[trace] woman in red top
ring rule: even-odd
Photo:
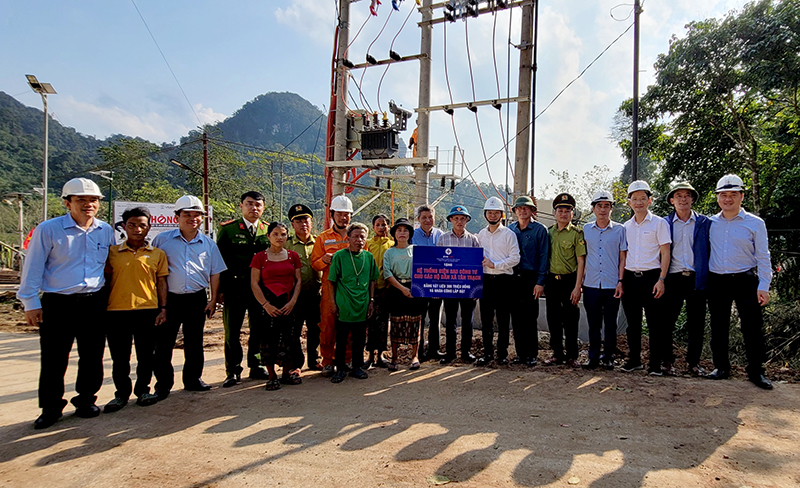
[[[273,222],[268,227],[269,248],[256,254],[251,263],[251,287],[254,295],[264,310],[259,320],[262,332],[261,361],[269,373],[269,379],[266,385],[266,390],[278,390],[282,383],[296,385],[302,382],[299,373],[292,371],[291,359],[298,354],[288,349],[293,347],[292,336],[292,328],[294,324],[292,313],[301,289],[301,263],[299,255],[295,252],[284,248],[288,235],[287,225],[279,222]],[[281,380],[279,382],[275,369],[276,362],[283,367]]]

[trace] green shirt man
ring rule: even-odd
[[[334,253],[330,266],[329,279],[336,286],[336,303],[339,313],[338,320],[344,322],[362,322],[367,319],[370,300],[369,286],[371,281],[377,281],[379,274],[378,268],[374,258],[370,252],[362,250],[355,253],[346,248]]]
[[[550,272],[554,274],[569,274],[577,272],[578,268],[578,263],[577,256],[586,256],[586,246],[582,230],[570,223],[563,229],[559,231],[556,223],[548,229],[550,240]]]

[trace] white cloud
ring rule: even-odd
[[[294,0],[290,5],[284,8],[277,8],[274,13],[277,21],[308,37],[321,45],[329,45],[333,36],[333,29],[334,25],[332,21],[335,17],[334,4],[331,0]]]
[[[194,109],[202,124],[214,124],[223,120],[228,117],[224,114],[215,112],[212,108],[208,107],[204,107],[199,103],[194,105]]]

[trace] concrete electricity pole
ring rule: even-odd
[[[345,161],[347,157],[347,111],[346,102],[348,90],[348,79],[349,73],[348,69],[344,64],[345,56],[349,41],[349,22],[350,0],[339,0],[339,9],[336,69],[336,93],[337,101],[335,117],[334,147],[333,151],[334,161]],[[345,169],[341,167],[332,168],[333,179],[332,192],[334,196],[343,194],[345,190],[343,180]]]
[[[530,99],[532,86],[533,62],[533,4],[522,5],[521,35],[519,47],[520,53],[519,70],[518,97],[525,100],[519,101],[517,105],[517,115],[515,157],[514,190],[515,197],[527,194],[528,175],[531,134],[530,126],[531,120],[531,104]]]
[[[432,0],[423,0],[421,12],[422,17],[420,25],[421,33],[420,60],[420,71],[418,103],[418,107],[430,107],[431,74],[431,61],[433,26],[430,22],[434,16],[431,8]],[[418,134],[416,143],[417,151],[417,157],[428,159],[430,142],[430,111],[418,112]],[[429,178],[430,166],[426,164],[418,164],[414,166],[415,172],[415,206],[428,204],[429,190]]]
[[[638,155],[639,151],[638,138],[639,112],[639,42],[640,14],[642,11],[640,4],[640,0],[635,0],[634,9],[634,48],[633,71],[633,95],[632,134],[631,163],[632,181],[638,180]]]

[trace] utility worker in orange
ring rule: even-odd
[[[322,272],[322,287],[320,327],[320,353],[323,369],[322,376],[331,377],[334,373],[334,357],[336,340],[335,321],[336,317],[332,307],[333,299],[333,290],[328,278],[330,264],[334,253],[349,246],[346,230],[350,222],[353,211],[353,206],[351,200],[343,194],[331,199],[330,210],[330,217],[333,222],[332,227],[322,232],[316,239],[311,256],[311,264],[314,269]],[[350,362],[350,355],[349,350],[345,362]]]

